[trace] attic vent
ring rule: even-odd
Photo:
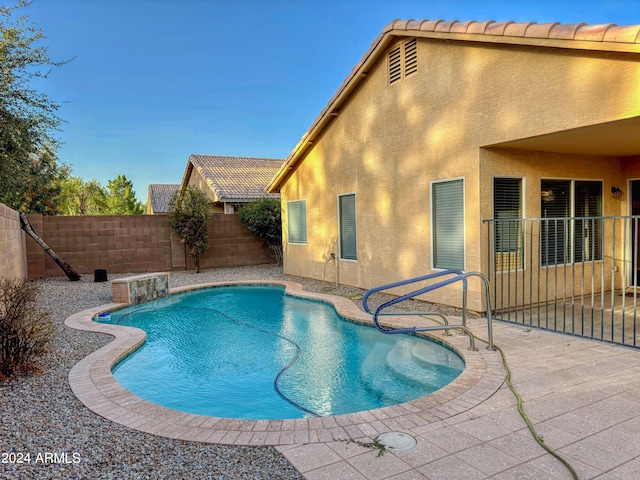
[[[398,45],[389,51],[389,85],[397,82],[408,76],[417,72],[417,42],[415,38],[400,45]]]
[[[401,80],[402,76],[401,55],[401,50],[400,45],[389,52],[389,83],[392,84],[397,81]]]
[[[416,39],[412,39],[414,40],[409,41],[404,44],[405,70],[405,76],[408,76],[412,74],[417,72],[417,46]]]

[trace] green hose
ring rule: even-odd
[[[500,353],[506,374],[506,383],[517,401],[517,408],[519,413],[525,422],[534,439],[536,440],[538,444],[559,461],[568,469],[574,480],[580,480],[577,474],[570,464],[562,457],[545,444],[543,439],[538,435],[533,425],[524,411],[523,407],[522,398],[511,382],[511,372],[508,366],[505,354],[502,349],[494,344],[493,347]],[[473,335],[475,339],[488,345],[488,341]],[[428,317],[424,317],[439,324],[441,324],[438,320]]]
[[[545,444],[543,439],[538,435],[533,425],[524,411],[522,402],[522,398],[511,382],[511,372],[508,366],[505,355],[502,349],[494,344],[494,348],[500,353],[505,371],[506,371],[506,381],[509,388],[517,400],[518,411],[528,427],[532,435],[537,442],[541,446],[550,454],[563,464],[570,472],[574,480],[578,480],[578,475],[569,463],[557,453]],[[488,344],[488,342],[473,335],[478,340]]]

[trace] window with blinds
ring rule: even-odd
[[[287,201],[288,243],[293,244],[307,244],[307,232],[306,209],[306,200]]]
[[[404,78],[417,72],[418,66],[417,45],[417,41],[415,38],[391,49],[388,54],[389,82],[390,85],[396,83]]]
[[[355,194],[348,194],[338,196],[339,218],[339,236],[340,258],[348,260],[357,260],[356,213]]]
[[[456,180],[432,183],[432,216],[433,248],[433,267],[441,269],[464,269],[464,184],[462,179]]]
[[[541,180],[541,215],[543,219],[541,223],[541,262],[544,266],[574,262],[582,262],[602,259],[602,219],[595,217],[600,217],[602,213],[602,181],[553,180]]]
[[[576,181],[574,184],[574,214],[577,218],[574,225],[574,262],[582,262],[596,260],[602,260],[603,256],[602,249],[602,241],[603,219],[597,217],[602,217],[602,194],[603,186],[601,181]],[[581,217],[591,217],[589,218],[579,218]]]
[[[523,259],[522,210],[522,178],[494,178],[493,201],[495,263],[497,270],[509,270],[523,267]]]

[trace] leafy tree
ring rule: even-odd
[[[170,201],[168,219],[171,228],[175,232],[182,238],[181,242],[184,244],[187,252],[193,259],[196,269],[196,273],[200,273],[200,258],[209,247],[208,228],[208,221],[212,216],[211,203],[205,194],[194,186],[189,186],[186,190],[177,192]]]
[[[120,175],[114,179],[108,181],[107,189],[108,191],[107,203],[108,207],[108,214],[113,215],[144,214],[144,205],[140,202],[136,200],[132,182],[127,179],[125,175]]]
[[[239,216],[242,224],[253,233],[264,239],[275,254],[279,267],[283,264],[282,242],[281,211],[280,202],[270,198],[266,198],[242,206],[239,211]]]
[[[86,182],[80,177],[68,175],[59,182],[60,194],[58,208],[58,214],[67,216],[86,215],[102,215],[108,212],[107,197],[107,191],[96,179]]]
[[[45,215],[54,215],[59,213],[58,210],[61,190],[60,185],[60,181],[66,174],[66,168],[59,165],[55,157],[55,153],[47,149],[34,156],[28,167],[26,182],[23,186],[22,201],[19,211],[29,213],[37,213]]]
[[[51,185],[58,171],[56,154],[58,143],[53,134],[59,127],[61,120],[57,115],[59,105],[52,101],[44,94],[33,89],[30,84],[33,79],[46,77],[52,68],[67,62],[53,62],[49,57],[46,47],[36,45],[45,38],[42,30],[35,28],[24,15],[14,19],[15,10],[30,5],[30,0],[21,0],[13,6],[0,5],[0,201],[17,210],[50,214],[55,212],[53,199],[56,193]]]

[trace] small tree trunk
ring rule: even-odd
[[[42,239],[35,231],[24,213],[20,213],[21,228],[32,238],[36,241],[41,248],[60,266],[70,281],[77,281],[80,279],[80,275],[66,262],[59,257]]]
[[[283,266],[283,254],[282,245],[280,244],[269,244],[269,246],[274,253],[277,261],[277,265],[281,267]]]

